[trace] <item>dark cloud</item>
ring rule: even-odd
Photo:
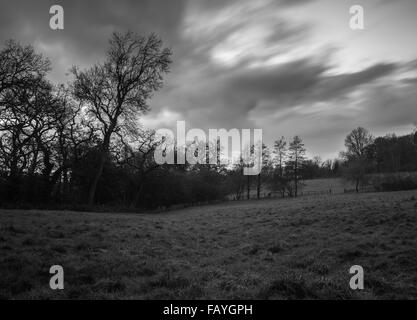
[[[29,1],[17,0],[12,2],[1,0],[0,5],[0,42],[12,37],[23,42],[35,44],[38,50],[43,51],[51,57],[54,67],[59,69],[61,74],[55,73],[56,78],[63,79],[63,68],[69,68],[71,64],[84,65],[100,60],[104,55],[111,33],[115,31],[122,31],[131,30],[140,34],[148,34],[155,31],[160,36],[168,46],[174,46],[178,41],[178,31],[184,10],[185,1],[179,0],[168,1],[158,0],[143,0],[139,1],[127,0],[116,1],[104,0],[77,1],[62,0],[58,1],[52,0]],[[65,26],[64,30],[51,30],[49,26],[50,15],[49,8],[57,3],[64,8]],[[60,65],[61,54],[66,54],[65,66]]]
[[[237,67],[228,70],[213,68],[210,73],[203,69],[196,75],[196,81],[175,78],[181,82],[169,86],[169,92],[157,96],[155,103],[160,106],[170,106],[175,100],[176,110],[181,112],[195,126],[206,128],[219,126],[223,127],[254,127],[255,123],[250,120],[250,113],[254,111],[259,115],[263,114],[267,118],[274,112],[278,110],[289,109],[301,104],[307,108],[319,102],[341,101],[344,97],[364,84],[369,85],[395,71],[397,66],[393,64],[378,64],[361,71],[354,73],[341,74],[333,76],[325,75],[331,68],[325,61],[320,62],[315,59],[304,59],[272,67],[253,68]],[[285,117],[293,117],[289,114],[278,119],[285,122]],[[337,117],[337,115],[327,115],[331,117]]]
[[[349,73],[332,76],[325,75],[331,68],[324,62],[318,62],[313,59],[304,59],[292,62],[274,67],[250,68],[242,69],[236,68],[234,73],[219,79],[215,86],[216,92],[209,95],[211,96],[222,97],[225,105],[232,109],[236,108],[241,113],[248,113],[254,108],[259,106],[259,101],[268,100],[269,104],[264,109],[265,113],[278,109],[290,108],[299,104],[310,105],[319,102],[324,102],[342,98],[362,85],[370,83],[390,74],[396,70],[396,64],[379,64],[355,73]],[[238,103],[243,101],[248,101],[248,103]]]
[[[308,59],[301,60],[292,62],[282,65],[274,67],[272,66],[265,68],[239,70],[231,78],[228,88],[232,91],[236,91],[248,97],[263,98],[280,97],[284,95],[298,95],[314,87],[321,79],[322,74],[329,68],[326,65],[312,62]]]
[[[362,103],[364,107],[363,110],[359,116],[367,120],[365,121],[374,127],[387,128],[385,127],[401,126],[407,124],[411,124],[417,121],[416,100],[417,102],[417,81],[404,86],[377,85],[369,88],[364,96]]]
[[[75,0],[45,0],[33,1],[17,0],[12,2],[2,0],[0,4],[1,8],[0,15],[0,25],[2,26],[0,34],[2,38],[13,36],[27,37],[30,35],[44,39],[65,41],[69,40],[86,46],[90,49],[94,47],[96,38],[107,39],[109,35],[104,31],[109,30],[120,29],[124,30],[129,29],[142,33],[156,32],[164,37],[175,40],[178,26],[183,14],[185,1],[179,0],[168,1],[158,0],[122,0],[118,1],[104,0],[93,0],[87,1]],[[49,28],[49,8],[56,4],[61,5],[65,12],[65,30],[59,31],[54,31]]]
[[[417,84],[417,78],[404,78],[406,79],[402,79],[401,81],[406,84]]]
[[[360,86],[391,74],[397,69],[397,65],[392,63],[385,64],[381,63],[355,73],[349,73],[323,77],[317,89],[314,100],[321,101],[325,101],[330,99],[339,97],[344,94],[348,93]]]

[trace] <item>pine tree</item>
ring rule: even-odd
[[[289,145],[288,152],[288,159],[286,163],[286,168],[291,178],[294,182],[294,196],[297,197],[298,195],[298,187],[300,182],[301,176],[301,170],[303,163],[305,160],[305,155],[306,149],[304,148],[304,144],[301,138],[296,135],[293,140]]]
[[[273,153],[275,154],[275,163],[277,167],[278,165],[279,171],[279,175],[281,179],[283,176],[283,165],[284,163],[287,150],[285,138],[282,136],[280,139],[275,141],[274,144],[274,149]]]

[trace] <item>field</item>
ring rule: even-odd
[[[61,299],[99,299],[103,298],[170,299],[384,299],[417,298],[417,191],[386,193],[338,194],[292,199],[275,199],[225,202],[221,204],[191,208],[156,214],[131,214],[0,210],[0,298]],[[62,265],[65,272],[65,290],[52,291],[49,287],[49,267],[56,264]],[[349,287],[349,267],[360,264],[364,269],[365,289],[353,291]]]
[[[317,179],[303,180],[301,186],[299,190],[299,194],[310,195],[315,195],[313,196],[329,193],[337,194],[342,193],[346,190],[354,190],[355,186],[351,183],[346,181],[341,178],[321,178]],[[280,198],[282,193],[278,192],[274,192],[270,190],[266,184],[261,187],[260,198],[276,197]],[[257,193],[256,186],[252,185],[250,192],[250,199],[257,199]],[[232,194],[227,198],[230,200],[234,200],[236,194]],[[246,198],[247,194],[245,189],[242,196],[244,200]]]

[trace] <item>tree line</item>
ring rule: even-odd
[[[405,178],[398,173],[408,173],[417,171],[417,130],[413,133],[402,136],[397,136],[394,134],[388,134],[384,136],[374,138],[368,130],[362,127],[358,127],[348,134],[345,140],[346,151],[341,152],[340,156],[343,161],[343,168],[342,173],[344,178],[354,183],[356,192],[359,192],[360,187],[371,183],[376,189],[383,190],[392,190],[417,189],[417,181],[413,176],[409,175]],[[373,175],[379,177],[378,179],[373,179]]]
[[[99,206],[126,208],[153,208],[230,199],[259,198],[276,193],[284,197],[297,197],[303,180],[324,177],[345,176],[354,179],[358,186],[364,182],[364,176],[371,172],[416,171],[416,138],[411,136],[397,137],[392,135],[373,139],[365,129],[352,132],[346,142],[347,150],[339,159],[323,161],[319,158],[307,159],[305,145],[298,135],[288,142],[282,137],[275,142],[272,148],[262,147],[262,170],[258,176],[243,176],[243,161],[228,165],[212,164],[157,165],[154,160],[155,149],[163,141],[152,131],[140,126],[140,117],[149,110],[148,104],[154,92],[161,88],[164,75],[169,72],[172,53],[154,33],[145,37],[129,32],[112,34],[104,61],[82,70],[76,66],[71,69],[73,79],[68,85],[54,84],[47,77],[52,68],[49,59],[36,52],[33,47],[9,39],[0,51],[0,205],[4,207],[91,208]]]

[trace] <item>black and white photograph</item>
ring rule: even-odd
[[[417,0],[88,0],[0,0],[0,300],[162,300],[151,319],[192,318],[218,316],[240,319],[256,314],[256,300],[417,300]],[[207,301],[197,308],[191,301]]]

